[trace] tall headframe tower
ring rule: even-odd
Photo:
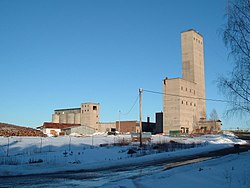
[[[203,39],[202,35],[197,32],[194,30],[187,30],[189,31],[182,32],[181,34],[182,60],[182,75],[183,79],[192,82],[196,84],[196,98],[201,98],[201,99],[197,101],[198,107],[199,106],[198,110],[199,112],[198,119],[202,118],[206,118],[206,105],[205,100],[201,100],[206,98],[205,97],[205,85],[204,64],[204,56]]]
[[[181,33],[182,62],[182,78],[175,78],[169,79],[167,78],[163,80],[163,91],[166,95],[163,96],[163,132],[167,134],[175,132],[190,133],[194,130],[200,120],[206,118],[205,90],[204,65],[203,37],[199,33],[194,30],[189,30]]]

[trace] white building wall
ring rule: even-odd
[[[54,130],[57,134],[58,136],[61,131],[61,129],[51,128],[43,128],[42,131],[43,133],[48,135],[52,134],[52,130],[54,133]]]

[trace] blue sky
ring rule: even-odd
[[[147,90],[162,91],[162,81],[166,76],[170,78],[181,77],[181,55],[180,36],[181,32],[192,28],[200,32],[204,37],[206,94],[207,98],[218,99],[223,99],[216,86],[215,81],[220,74],[226,74],[231,68],[226,49],[219,34],[220,29],[226,20],[224,16],[228,0],[212,0],[208,1],[192,0],[187,1],[183,0],[76,0],[42,0],[38,1],[28,0],[0,0],[0,63],[1,67],[0,82],[1,87],[0,98],[0,122],[10,123],[35,127],[40,125],[45,121],[51,121],[51,115],[54,109],[77,107],[83,102],[98,102],[101,106],[101,121],[106,122],[118,120],[118,111],[121,110],[122,114],[126,114],[131,108],[138,95],[138,91],[140,87]],[[149,115],[154,121],[154,113],[162,110],[162,96],[143,92],[143,120]],[[212,109],[216,109],[219,116],[223,121],[223,128],[230,128],[239,126],[249,128],[245,118],[237,119],[227,120],[222,116],[227,104],[215,102],[207,102],[207,112],[208,116]],[[138,120],[138,102],[128,115],[121,115],[121,120]]]

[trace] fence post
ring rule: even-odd
[[[42,136],[41,138],[40,149],[40,153],[42,153]]]
[[[69,136],[70,140],[69,141],[69,152],[71,149],[71,136]]]
[[[7,137],[8,139],[7,152],[7,158],[9,155],[9,136]]]
[[[92,137],[92,148],[93,146],[93,142],[94,142],[93,138],[93,134]]]

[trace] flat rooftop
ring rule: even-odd
[[[57,109],[53,111],[57,112],[55,111],[59,112],[57,111],[62,111],[75,110],[81,110],[81,108],[68,108],[66,109]]]

